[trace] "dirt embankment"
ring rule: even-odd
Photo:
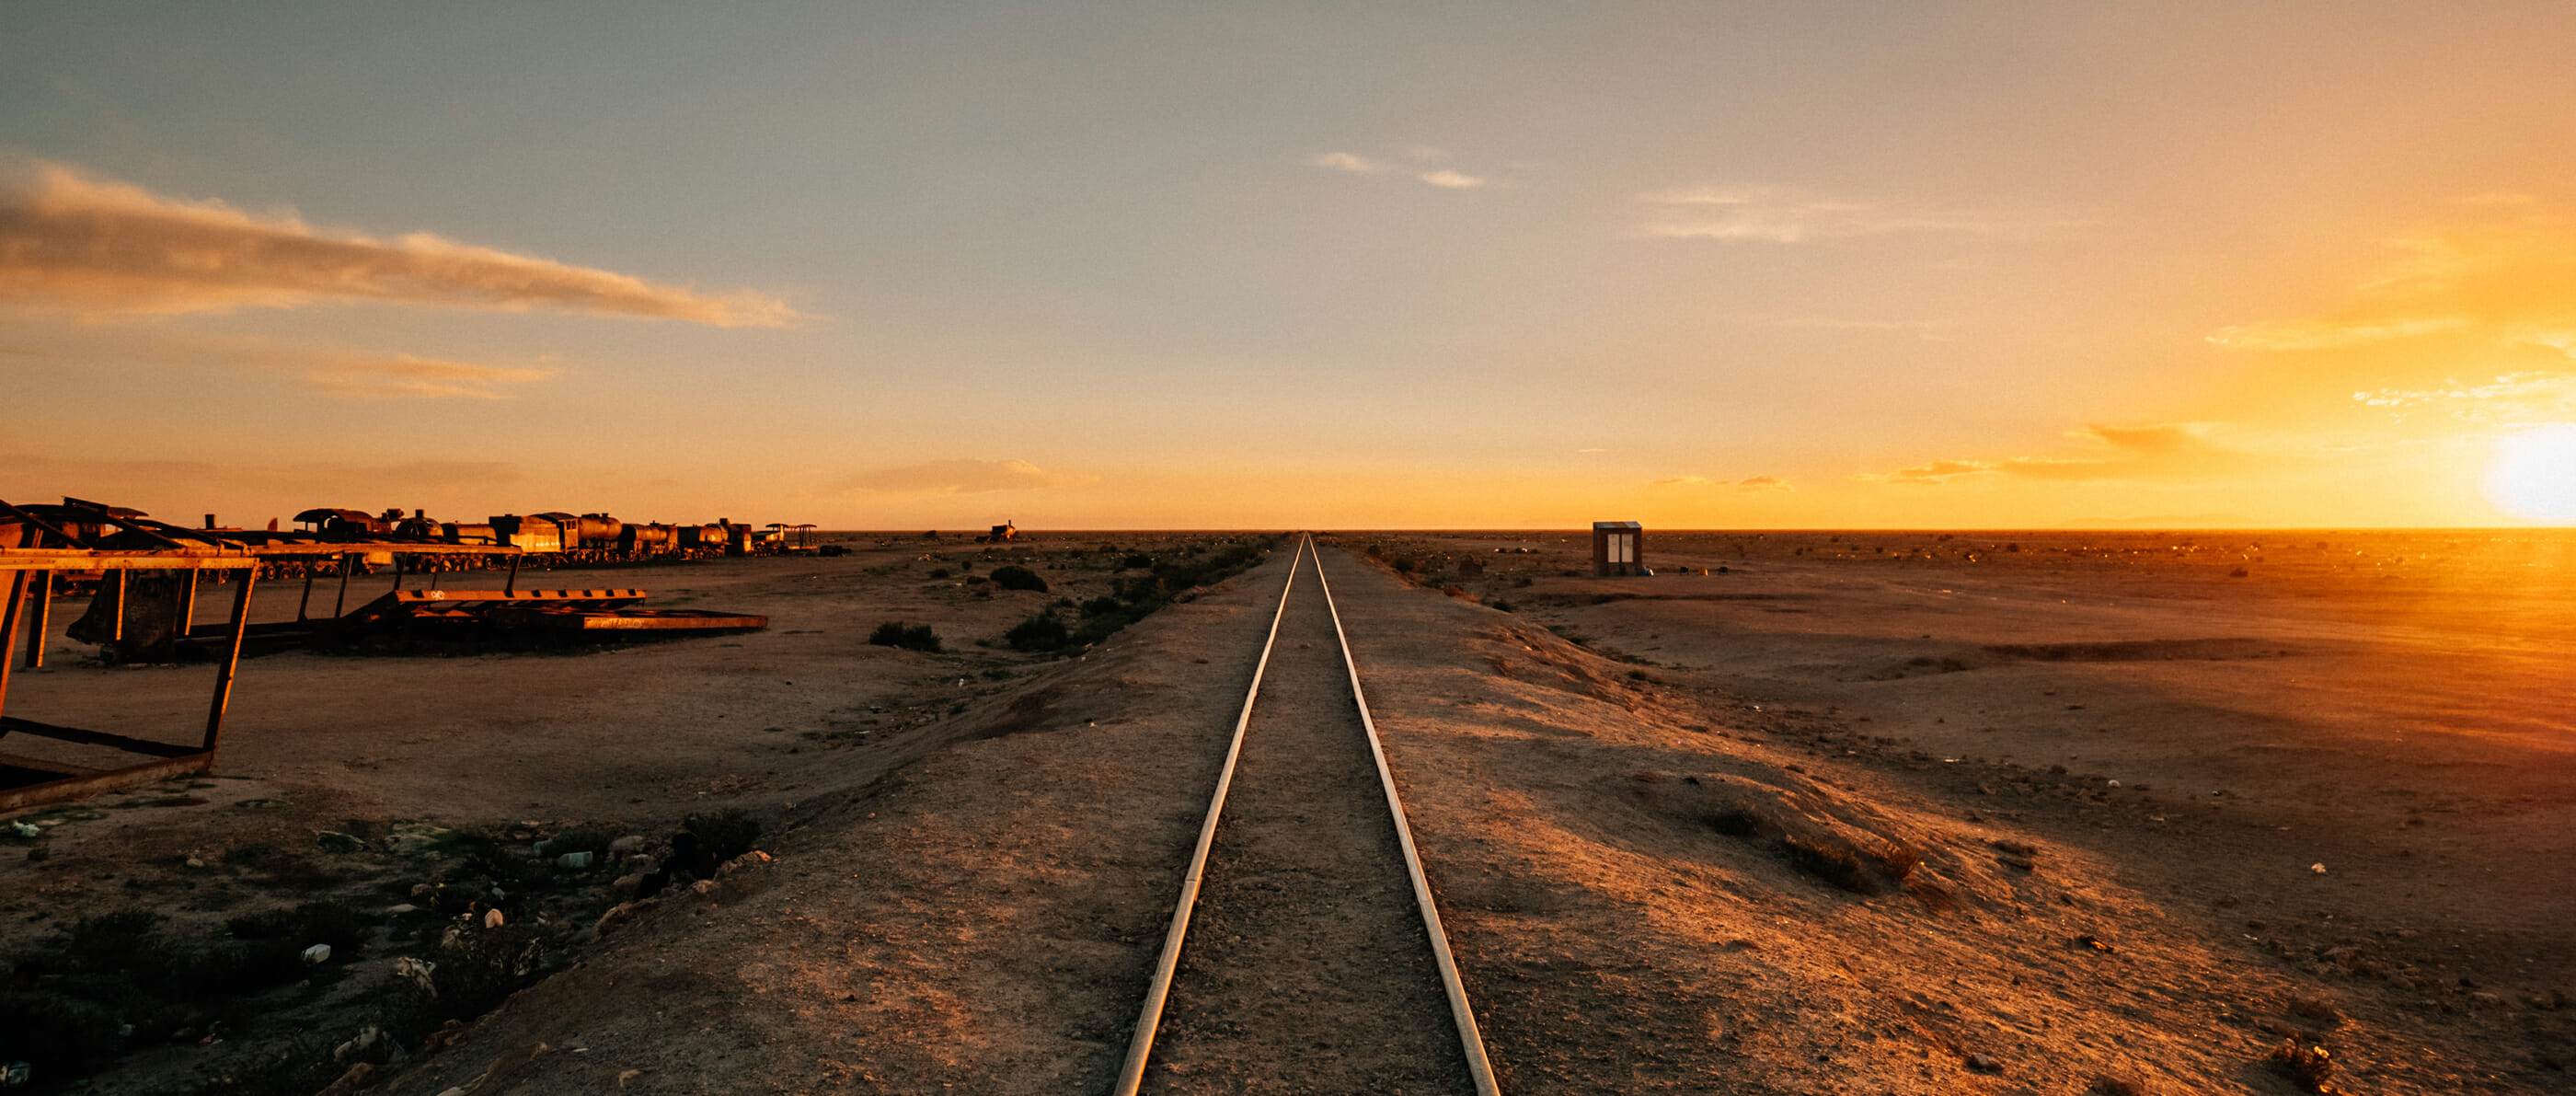
[[[1430,696],[1428,742],[1509,735],[1527,749],[1449,747],[1440,787],[1537,786],[1526,865],[1600,862],[1582,889],[1627,877],[1641,916],[1703,934],[1738,933],[1757,957],[1717,967],[1785,973],[1802,994],[1851,985],[1769,1018],[1823,1041],[1770,1056],[1783,1089],[1795,1090],[1800,1053],[1878,1059],[1848,1090],[1979,1090],[1977,1076],[1934,1081],[1947,1046],[1995,1059],[1994,1091],[2134,1082],[2159,1091],[2276,1090],[2296,1068],[2264,1062],[2285,1041],[2323,1039],[2346,1086],[2375,1092],[2550,1091],[2567,1085],[2576,1032],[2566,1011],[2576,940],[2559,908],[2576,866],[2563,687],[2538,653],[2570,650],[2556,617],[2528,614],[2531,544],[2506,544],[2399,581],[2351,564],[2352,544],[2301,545],[2277,587],[2248,587],[2234,567],[2159,547],[1982,571],[1984,544],[1860,544],[1852,534],[1799,537],[1662,537],[1653,579],[1589,579],[1579,542],[1501,535],[1373,538],[1427,590],[1451,587],[1452,628],[1473,629],[1472,597],[1517,608],[1488,638],[1487,673],[1518,681],[1519,700],[1473,713],[1465,673],[1385,689],[1388,706]],[[1526,754],[1552,755],[1547,766],[1602,782],[1489,775]],[[1756,887],[1766,856],[1811,892]],[[2409,543],[2385,537],[2357,543],[2389,559]],[[1841,840],[1858,864],[1799,848]],[[2496,617],[2528,617],[2550,626],[2493,632]],[[1517,887],[1528,868],[1499,862],[1490,874]],[[1590,645],[1574,666],[1549,639]],[[1666,1009],[1665,1029],[1678,1035],[1689,1010]],[[1719,1011],[1765,995],[1728,991]]]

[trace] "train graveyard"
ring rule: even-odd
[[[2300,601],[2302,587],[2385,581],[2275,556],[2282,585],[2251,603],[2209,559],[2027,547],[2008,572],[1979,571],[1966,545],[1880,538],[1713,539],[1662,544],[1653,580],[1590,579],[1577,544],[1554,536],[1389,534],[1317,538],[1502,1092],[2548,1092],[2567,1084],[2571,941],[2544,901],[2563,880],[2570,794],[2533,740],[2305,743],[2339,726],[2260,712],[2251,697],[2337,680],[2356,711],[2400,709],[2369,669],[2386,647],[2345,641],[2373,619]],[[88,1091],[677,1092],[1109,1092],[1200,820],[1293,552],[1223,578],[1252,537],[1081,533],[995,546],[891,536],[851,539],[848,557],[723,560],[675,571],[655,600],[766,613],[768,630],[621,648],[371,660],[295,651],[250,660],[216,774],[14,818],[6,930],[17,1007],[77,1011],[103,1060]],[[141,725],[202,702],[184,669],[61,664],[17,680],[14,706]],[[1303,1092],[1309,1057],[1366,1054],[1358,1033],[1250,1060],[1201,1053],[1149,1078],[1154,1091]],[[258,974],[236,998],[191,998],[193,979],[230,961]],[[2271,736],[2214,746],[2201,725],[2261,715]],[[100,983],[149,947],[169,958],[121,989]]]

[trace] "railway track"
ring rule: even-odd
[[[1236,1092],[1496,1093],[1495,1080],[1447,944],[1316,550],[1302,539],[1229,745],[1114,1094]]]

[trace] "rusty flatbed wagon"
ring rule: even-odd
[[[767,616],[695,610],[654,610],[635,607],[649,595],[641,589],[586,589],[582,590],[394,590],[339,618],[318,623],[340,633],[419,631],[441,627],[552,632],[659,632],[745,630],[767,627]]]
[[[396,551],[429,554],[458,551],[459,547],[368,539],[297,537],[248,531],[187,529],[146,520],[137,512],[66,497],[62,505],[23,508],[0,501],[0,581],[6,582],[6,600],[0,600],[0,743],[13,734],[106,750],[116,759],[103,764],[85,764],[0,749],[0,811],[84,797],[98,792],[211,770],[235,681],[254,588],[263,569],[281,560]],[[24,634],[25,663],[40,667],[57,573],[99,575],[103,596],[113,599],[111,627],[120,636],[126,619],[127,576],[137,572],[184,573],[188,578],[169,629],[176,639],[209,638],[219,645],[207,716],[196,740],[175,742],[64,726],[7,714],[8,687]],[[195,601],[201,578],[210,570],[234,581],[230,619],[222,626],[195,626]],[[470,548],[485,555],[516,554],[514,549]]]
[[[22,508],[0,501],[0,581],[6,582],[6,599],[0,599],[0,742],[14,734],[112,751],[119,759],[104,765],[83,764],[0,749],[0,811],[65,800],[211,769],[237,672],[254,588],[264,567],[282,559],[388,552],[433,554],[464,550],[490,555],[515,554],[515,550],[336,538],[291,537],[233,530],[189,530],[143,519],[138,512],[67,498],[62,506]],[[58,725],[7,714],[8,687],[24,634],[27,665],[40,666],[56,573],[98,573],[104,595],[117,599],[111,618],[122,629],[127,576],[135,572],[183,572],[189,578],[171,630],[177,638],[206,637],[220,644],[207,717],[195,741],[166,741]],[[210,570],[234,580],[233,601],[227,624],[200,628],[193,621],[198,580]]]

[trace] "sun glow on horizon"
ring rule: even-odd
[[[2576,524],[2576,425],[2560,424],[2530,429],[2498,439],[2481,483],[2489,500],[2501,511],[2526,520],[2550,524]]]

